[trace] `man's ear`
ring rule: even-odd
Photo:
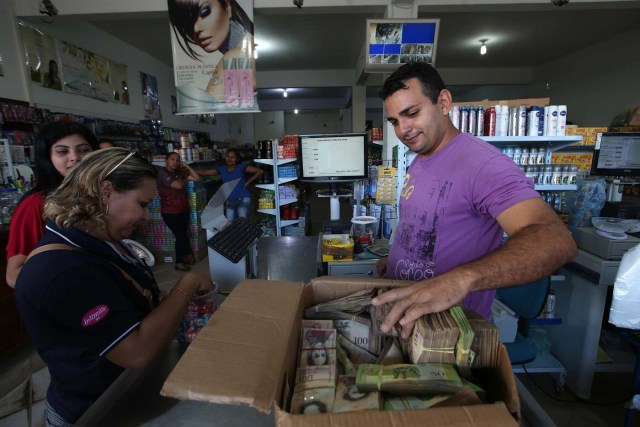
[[[448,115],[453,105],[452,97],[451,92],[447,89],[442,89],[438,97],[438,106],[441,108],[443,115]]]

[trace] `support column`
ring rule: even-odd
[[[365,132],[366,112],[366,86],[355,85],[352,89],[352,126],[353,132]]]

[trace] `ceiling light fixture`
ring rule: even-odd
[[[286,98],[288,97],[287,89],[285,88],[283,92],[283,97]]]
[[[482,39],[478,41],[482,42],[481,43],[480,52],[481,55],[485,55],[487,53],[487,49],[486,42],[489,40],[487,39]]]
[[[299,110],[297,108],[295,109],[294,110],[294,114],[298,114]]]

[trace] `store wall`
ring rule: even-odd
[[[284,111],[266,111],[268,112],[257,113],[253,115],[254,121],[254,132],[256,141],[260,140],[277,139],[281,137],[285,133],[284,116]]]
[[[537,67],[534,71],[535,90],[536,96],[550,96],[552,103],[568,105],[568,120],[581,126],[607,126],[612,118],[626,109],[640,105],[640,57],[637,53],[640,32],[639,28],[566,55],[562,58]]]
[[[341,115],[339,110],[331,110],[311,112],[305,112],[304,110],[297,114],[290,112],[285,112],[285,134],[318,134],[341,133],[343,132],[342,120]]]
[[[2,72],[3,76],[0,76],[0,97],[24,101],[28,101],[29,97],[24,71],[22,64],[22,57],[19,53],[19,43],[16,36],[17,32],[17,24],[14,18],[13,2],[9,1],[0,1],[0,55],[2,58]]]
[[[254,140],[252,114],[216,114],[216,125],[200,123],[192,116],[178,116],[171,113],[171,96],[176,96],[172,68],[154,58],[85,22],[61,25],[55,22],[48,24],[39,21],[32,23],[43,31],[57,38],[87,49],[98,54],[128,66],[128,83],[130,95],[130,106],[101,101],[90,98],[47,89],[30,83],[26,78],[26,74],[22,61],[22,53],[16,19],[11,2],[1,1],[0,6],[0,54],[2,58],[4,77],[0,77],[0,97],[27,101],[36,106],[56,111],[101,118],[134,122],[144,119],[141,90],[140,70],[157,78],[161,112],[164,126],[181,129],[208,132],[213,140],[228,140],[233,145],[253,144]]]

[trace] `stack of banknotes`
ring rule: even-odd
[[[373,289],[361,291],[335,300],[322,303],[305,309],[301,327],[297,375],[290,408],[290,413],[301,414],[371,410],[401,410],[454,405],[477,404],[484,401],[484,391],[474,383],[473,367],[496,367],[499,341],[497,328],[472,311],[456,306],[443,312],[425,315],[417,323],[409,340],[402,340],[397,329],[383,334],[379,328],[390,309],[390,305],[374,307],[370,304],[371,299],[384,290]]]

